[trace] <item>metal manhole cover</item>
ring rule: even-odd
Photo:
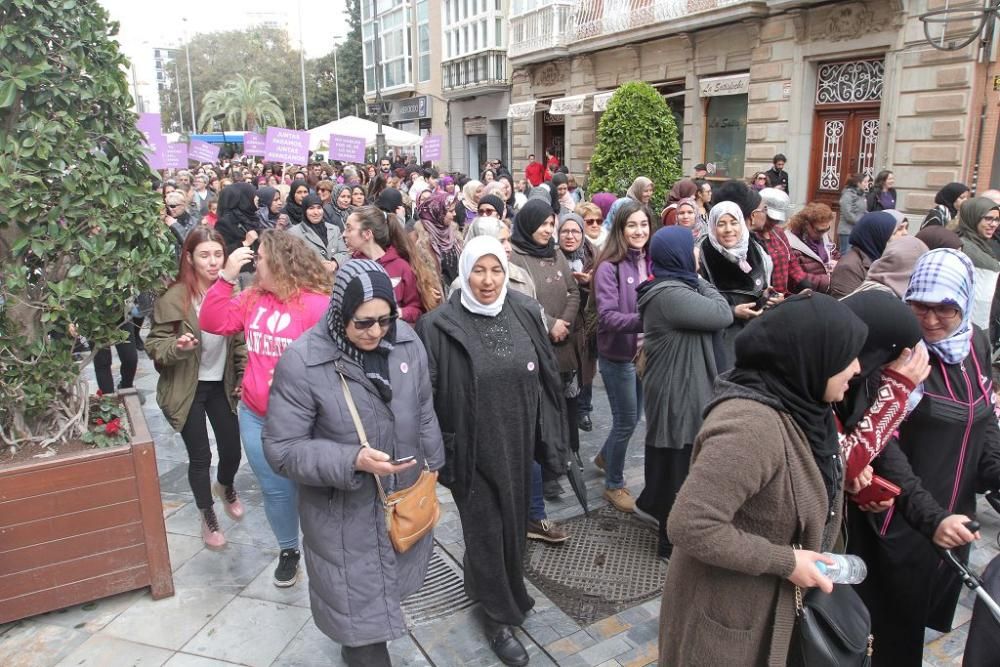
[[[452,614],[476,604],[465,595],[463,578],[458,567],[447,554],[443,552],[441,547],[435,544],[429,563],[428,571],[422,587],[415,593],[403,601],[401,605],[409,627],[423,625]]]
[[[571,539],[563,545],[553,545],[529,540],[524,563],[526,577],[568,615],[582,625],[587,625],[653,598],[661,594],[668,564],[656,557],[657,535],[654,529],[633,517],[626,516],[609,506],[591,512],[591,517],[579,516],[566,521],[563,525],[571,534]]]

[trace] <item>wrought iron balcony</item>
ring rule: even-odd
[[[567,53],[567,48],[573,37],[573,18],[578,0],[537,0],[537,2],[526,2],[530,9],[511,14],[510,23],[508,55],[511,61],[522,64],[557,58]],[[512,13],[518,9],[515,4]]]
[[[767,12],[765,0],[578,0],[570,38],[575,50],[585,51],[602,45],[587,44],[578,47],[577,42],[617,36],[615,41],[619,41],[624,32],[641,39],[696,29],[732,20],[738,20],[756,14],[763,15]]]
[[[442,62],[442,84],[443,96],[451,99],[504,90],[510,85],[508,64],[506,50],[487,50],[447,60]]]

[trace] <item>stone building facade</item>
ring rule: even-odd
[[[848,174],[889,169],[895,173],[900,208],[915,214],[928,210],[938,188],[950,181],[978,182],[980,192],[1000,176],[992,170],[998,97],[992,86],[993,52],[978,42],[956,52],[938,51],[928,44],[918,15],[944,5],[943,0],[885,0],[834,2],[767,0],[528,0],[511,17],[511,149],[514,168],[523,171],[527,156],[552,144],[573,173],[586,173],[595,143],[600,112],[617,85],[639,79],[657,86],[679,118],[685,174],[697,163],[707,163],[714,178],[743,177],[768,168],[775,153],[787,155],[793,205],[819,200],[835,204]]]

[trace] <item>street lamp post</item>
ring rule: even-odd
[[[183,111],[180,88],[180,82],[176,57],[173,60],[175,71],[175,87],[177,94],[178,116],[181,134],[184,132],[183,121]],[[192,133],[196,133],[196,128],[192,125]]]
[[[333,51],[335,71],[335,88],[337,112],[337,119],[341,120],[339,85],[339,70],[337,62],[337,53],[339,46],[334,40],[334,51]]]
[[[380,28],[380,24],[377,17],[378,13],[377,0],[372,0],[373,31],[374,47],[374,73],[376,92],[376,109],[377,123],[376,146],[376,160],[379,160],[386,155],[385,137],[383,133],[382,122],[382,108],[383,104],[381,94],[381,85],[380,81],[381,77]]]
[[[298,8],[299,12],[299,35],[300,57],[300,62],[301,82],[303,101],[304,129],[309,130],[308,113],[305,75],[304,64],[304,51],[302,37],[303,30],[302,21],[302,5],[301,0],[299,0]]]
[[[189,41],[186,27],[187,25],[187,19],[185,16],[182,20],[185,26],[184,33],[188,81],[190,107],[191,115],[192,131],[197,133],[197,121],[195,113],[195,106],[193,94],[193,86],[191,74],[191,69],[189,47]]]

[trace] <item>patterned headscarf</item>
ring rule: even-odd
[[[457,241],[453,226],[446,221],[448,209],[455,198],[445,193],[436,193],[418,206],[418,218],[425,223],[423,227],[428,233],[435,252],[439,257],[452,250]]]
[[[957,364],[967,356],[971,348],[973,331],[971,323],[972,307],[975,290],[974,268],[970,259],[958,250],[941,248],[927,252],[917,262],[904,298],[907,303],[915,301],[931,304],[947,304],[959,308],[962,314],[961,323],[951,335],[940,341],[927,344],[928,348],[946,364]]]
[[[383,267],[376,262],[368,259],[355,259],[345,263],[337,272],[327,316],[328,331],[339,349],[363,368],[365,375],[374,385],[383,401],[389,403],[393,399],[389,373],[388,357],[394,346],[396,334],[396,324],[392,323],[374,351],[361,351],[346,336],[346,326],[360,305],[377,298],[389,302],[391,315],[396,316],[398,311],[391,280]]]
[[[714,248],[724,257],[738,266],[745,274],[753,270],[747,259],[750,241],[750,232],[745,222],[742,211],[736,203],[729,201],[723,201],[713,206],[710,211],[708,225],[709,241]],[[720,218],[727,214],[738,220],[740,231],[740,237],[738,243],[732,248],[724,248],[718,240],[716,226]]]

